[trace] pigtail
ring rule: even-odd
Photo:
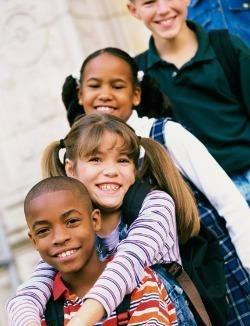
[[[139,106],[134,108],[137,112],[139,117],[146,116],[150,118],[156,118],[167,117],[172,116],[171,110],[171,106],[170,102],[168,98],[160,89],[156,81],[148,75],[144,75],[139,85],[141,89],[141,102]]]
[[[66,109],[67,113],[67,118],[70,125],[71,126],[78,117],[84,114],[84,110],[82,106],[78,104],[78,88],[77,84],[76,79],[71,76],[73,75],[69,75],[65,80],[62,90],[62,100]]]
[[[66,176],[66,174],[64,165],[60,160],[59,156],[59,152],[61,148],[60,141],[54,141],[49,145],[45,148],[44,152],[43,152],[41,165],[42,167],[42,174],[43,178],[51,177],[54,176]]]
[[[147,138],[141,138],[141,144],[145,151],[145,155],[142,166],[140,170],[139,175],[143,180],[147,181],[156,186],[160,189],[169,193],[170,196],[174,199],[177,219],[177,226],[179,239],[180,243],[185,243],[190,238],[198,234],[199,233],[200,223],[198,212],[193,194],[174,165],[169,155],[166,150],[162,145],[151,139]]]

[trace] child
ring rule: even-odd
[[[82,99],[84,106],[88,109],[88,113],[95,111],[93,110],[107,111],[111,106],[118,115],[121,111],[123,116],[130,116],[128,121],[139,130],[142,124],[141,120],[137,118],[135,112],[132,113],[132,101],[137,100],[134,104],[138,103],[138,91],[142,85],[142,100],[144,104],[148,103],[150,105],[149,99],[151,98],[149,89],[148,92],[148,101],[145,100],[145,93],[147,96],[147,91],[143,90],[147,80],[146,76],[140,84],[137,79],[137,68],[132,58],[122,51],[117,49],[105,49],[107,50],[98,51],[87,59],[83,65],[82,69],[83,77],[86,78],[86,88],[82,90],[85,95]],[[225,206],[226,210],[224,210],[225,215],[231,216],[231,220],[240,211],[239,218],[248,215],[243,211],[250,212],[245,209],[241,198],[228,181],[224,173],[218,172],[215,178],[220,180],[216,188],[221,188],[219,183],[224,184],[228,183],[224,193],[226,202],[227,195],[226,194],[231,188],[234,194],[233,199],[237,200],[229,200]],[[236,255],[235,250],[231,243],[224,225],[223,219],[218,216],[218,221],[214,222],[217,234],[223,244],[223,249],[225,253],[225,241],[231,245],[230,251],[230,255],[225,255],[225,259],[227,262],[227,257],[237,265],[238,272],[243,269]],[[228,280],[228,284],[233,284],[233,289],[238,289],[242,287],[240,284],[244,284],[243,288],[248,285],[248,279],[242,283],[238,282],[239,279],[235,280],[234,273],[231,273],[229,268],[227,274]],[[90,102],[90,94],[96,90],[96,92],[100,84],[106,87],[110,85],[110,93],[103,87],[103,95],[99,95],[98,104],[96,98],[95,105]],[[209,162],[210,158],[209,157],[205,159],[207,152],[198,142],[194,154],[188,154],[184,160],[190,159],[192,161],[199,149],[204,152],[204,160]],[[172,126],[172,131],[178,124],[171,121],[167,121],[166,128],[169,132],[169,137]],[[147,129],[150,129],[152,122],[144,119],[143,122],[143,130],[146,135]],[[130,100],[124,106],[124,97],[121,97],[115,94],[116,90],[119,94],[127,91],[128,87],[130,92],[126,93],[125,99],[129,98]],[[213,164],[206,172],[206,170],[197,178],[197,182],[207,172],[207,174],[211,170],[217,169],[217,165]],[[108,72],[103,72],[101,78],[98,74],[105,66],[108,70]],[[243,219],[241,223],[236,223],[236,229],[244,223],[247,223],[247,219]],[[91,79],[92,84],[87,83],[88,77],[90,75],[94,75],[93,81]],[[235,238],[236,241],[244,239],[243,235]],[[233,212],[232,208],[238,204],[238,208]],[[161,93],[154,97],[156,99],[160,99]],[[73,109],[75,108],[69,100],[69,106]],[[110,77],[104,82],[103,78],[108,75]],[[183,129],[184,135],[187,133],[184,129],[180,127],[180,133]],[[174,137],[174,134],[170,140],[173,141],[179,136]],[[133,95],[135,88],[137,90],[135,98]],[[223,224],[220,226],[224,229],[218,229],[218,224]],[[93,71],[93,66],[99,68]],[[223,207],[223,201],[221,201],[221,207]],[[247,251],[248,247],[242,247]],[[233,299],[230,301],[233,307]],[[182,159],[180,159],[180,164],[182,163],[183,167]],[[88,67],[88,72],[84,69]],[[237,234],[234,230],[233,235]],[[190,135],[190,140],[192,140],[192,136]],[[215,204],[218,201],[214,199]],[[205,220],[209,214],[206,214]],[[241,228],[245,231],[247,228]],[[189,165],[192,167],[193,162]],[[92,67],[89,63],[93,63]],[[245,289],[241,289],[240,293]],[[211,195],[211,200],[214,198]],[[221,197],[223,197],[222,192],[221,193]],[[228,267],[229,263],[225,265]],[[234,298],[231,294],[230,297]],[[250,257],[247,254],[246,257]]]
[[[102,229],[97,233],[104,243],[99,254],[106,256],[114,253],[118,242],[122,240],[113,259],[109,264],[91,291],[85,296],[86,300],[81,309],[84,313],[80,325],[93,325],[89,321],[89,314],[96,308],[92,321],[96,322],[106,313],[108,317],[123,299],[124,295],[131,292],[138,285],[144,274],[144,268],[157,263],[165,263],[176,262],[181,263],[177,235],[177,227],[180,242],[184,243],[199,232],[199,220],[196,207],[192,195],[168,157],[166,152],[162,146],[152,140],[144,138],[139,139],[131,128],[119,119],[108,115],[97,114],[87,116],[78,120],[74,125],[64,140],[53,142],[44,153],[43,164],[45,175],[65,175],[72,176],[84,183],[94,204],[102,210]],[[15,303],[9,303],[9,310],[13,311],[10,322],[19,326],[26,325],[35,321],[35,313],[41,313],[50,293],[54,272],[48,266],[41,263],[32,282],[21,288],[16,299],[17,311],[15,315]],[[130,186],[134,183],[136,175],[140,176],[143,180],[148,178],[162,189],[167,189],[176,201],[175,205],[170,196],[163,191],[155,190],[151,191],[144,200],[139,216],[131,226],[127,234],[125,226],[120,221],[120,208],[125,194]],[[189,325],[196,325],[192,315],[186,306],[186,302],[182,300],[180,317]],[[144,147],[147,159],[141,169],[137,172],[140,146]],[[67,148],[63,164],[59,159],[59,152],[62,147]],[[20,306],[26,293],[26,306]],[[179,289],[176,281],[171,290]],[[175,210],[178,215],[177,226],[175,218]],[[37,310],[32,309],[32,303],[36,306]],[[164,284],[169,280],[165,279]]]
[[[249,91],[250,77],[250,50],[236,37],[230,36],[228,41],[235,51],[238,57],[239,67],[237,72],[239,76],[238,84],[232,90],[213,47],[208,34],[202,27],[186,20],[188,0],[157,0],[153,1],[131,0],[128,5],[129,10],[132,15],[143,22],[152,33],[148,50],[136,58],[139,68],[151,75],[158,81],[163,92],[169,96],[172,106],[173,116],[192,132],[208,149],[212,155],[236,184],[250,205],[250,157],[249,153],[250,143],[250,95]],[[240,96],[236,94],[235,88],[239,88]]]
[[[101,222],[100,211],[93,208],[88,192],[82,183],[75,179],[66,177],[55,177],[45,179],[37,184],[30,190],[25,199],[24,206],[26,219],[29,229],[29,236],[35,248],[44,260],[58,271],[53,286],[53,305],[60,299],[64,299],[64,326],[73,317],[76,311],[80,308],[86,294],[92,287],[105,268],[106,263],[99,260],[95,247],[95,232],[101,231]],[[127,321],[129,325],[139,324],[148,325],[152,324],[157,325],[177,325],[175,310],[162,283],[148,267],[144,272],[144,276],[141,282],[131,294],[130,303],[127,311],[121,313],[128,313]],[[119,314],[115,311],[112,315],[97,325],[119,325],[118,320],[125,322]],[[42,326],[48,325],[48,315],[42,319]]]

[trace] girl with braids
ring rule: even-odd
[[[238,253],[245,267],[250,267],[248,246],[249,212],[247,205],[231,181],[209,154],[201,143],[180,125],[170,120],[164,119],[164,141],[169,153],[175,164],[184,176],[195,184],[197,188],[206,195],[209,201],[199,193],[198,209],[203,214],[199,216],[207,226],[215,232],[222,246],[227,275],[227,289],[232,310],[234,310],[234,293],[233,289],[242,294],[242,303],[245,304],[245,294],[249,288],[249,278],[240,261],[227,231],[229,231]],[[167,101],[150,78],[139,73],[135,62],[128,54],[121,50],[113,48],[108,48],[94,52],[84,62],[81,69],[80,80],[76,80],[70,76],[66,79],[62,96],[67,109],[70,124],[83,113],[89,114],[94,112],[109,113],[120,117],[133,127],[139,136],[148,136],[151,128],[158,120],[149,119],[145,117],[139,119],[137,112],[141,117],[145,111],[151,118],[150,108],[158,107],[159,116],[167,115]],[[21,303],[25,302],[24,307],[27,302],[22,300],[27,292],[24,286],[19,289],[17,296],[9,302],[8,309],[12,325],[23,325],[15,322],[15,318],[21,309]],[[30,308],[28,317],[40,311]],[[28,325],[27,321],[36,319],[29,318],[25,319],[25,314],[22,313],[22,320],[27,320],[24,325]],[[238,276],[231,268],[231,264],[237,266]],[[43,304],[45,305],[48,296],[45,296]],[[209,202],[214,205],[215,209]],[[227,223],[226,229],[225,219]]]
[[[63,140],[51,143],[45,150],[42,161],[43,177],[65,175],[78,179],[85,185],[90,195],[93,204],[101,210],[103,227],[98,234],[97,248],[102,250],[99,254],[107,256],[116,253],[114,257],[96,283],[86,296],[80,311],[80,320],[73,318],[69,325],[92,325],[99,321],[104,315],[109,315],[123,299],[126,293],[130,293],[142,278],[145,267],[160,263],[181,262],[178,242],[185,243],[189,238],[198,234],[200,225],[197,209],[191,192],[172,162],[164,148],[152,139],[139,137],[135,134],[134,130],[119,118],[106,114],[90,114],[76,121],[69,132]],[[130,186],[134,183],[136,178],[146,182],[150,180],[154,189],[148,194],[143,202],[139,215],[128,230],[121,219],[121,207],[124,197]],[[41,262],[32,283],[20,289],[19,293],[27,291],[27,299],[35,303],[39,302],[38,309],[42,306],[50,294],[55,271],[45,263]],[[181,323],[189,325],[196,325],[183,296],[179,294],[182,298],[181,307],[178,317]],[[175,290],[176,283],[166,274],[164,283]],[[144,158],[140,168],[138,166],[141,146],[145,151]],[[64,162],[60,162],[59,153],[62,147],[65,148]],[[16,322],[19,326],[23,324],[24,310],[22,316]],[[31,314],[29,306],[27,313]]]

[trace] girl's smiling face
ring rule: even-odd
[[[128,120],[132,112],[132,108],[140,103],[140,99],[141,93],[140,88],[135,85],[133,78],[131,69],[128,63],[124,60],[114,55],[107,53],[103,53],[89,61],[84,69],[82,77],[82,82],[79,91],[79,102],[84,108],[86,114],[94,113],[98,112],[111,114],[120,118],[125,121]]]
[[[83,183],[86,187],[90,195],[92,202],[96,204],[101,210],[108,212],[112,212],[120,209],[125,195],[129,188],[135,181],[136,170],[133,160],[128,156],[124,147],[124,141],[119,135],[106,131],[102,138],[101,148],[99,148],[93,153],[73,162],[67,159],[65,168],[68,176],[74,177]]]

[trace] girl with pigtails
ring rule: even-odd
[[[182,174],[194,184],[200,191],[196,190],[199,195],[198,207],[202,221],[217,234],[219,241],[224,244],[222,248],[225,261],[227,282],[227,290],[230,294],[230,303],[233,307],[234,295],[230,288],[237,288],[242,294],[249,283],[249,277],[242,265],[249,269],[249,250],[246,244],[248,240],[249,210],[246,203],[223,171],[211,157],[202,144],[180,125],[166,118],[159,134],[163,134],[164,142],[173,161]],[[155,130],[159,121],[137,116],[159,117],[167,114],[167,101],[150,78],[139,73],[135,62],[128,54],[121,50],[113,48],[107,48],[93,53],[83,63],[78,81],[71,77],[66,78],[62,96],[67,109],[68,119],[71,124],[83,113],[88,114],[95,112],[101,113],[108,113],[121,118],[133,127],[139,136],[148,136],[151,129]],[[155,182],[156,187],[167,191],[174,200],[175,208],[171,199],[165,194],[160,194],[161,199],[168,204],[163,213],[156,213],[151,206],[146,204],[149,199],[156,202],[158,197],[153,195],[155,190],[145,197],[139,216],[129,230],[126,238],[118,245],[116,255],[112,263],[115,263],[116,256],[127,254],[127,249],[133,243],[138,243],[137,236],[143,235],[144,230],[140,233],[134,225],[148,229],[146,225],[150,221],[155,223],[160,216],[165,222],[170,220],[174,223],[173,215],[175,210],[178,216],[185,215],[184,221],[190,220],[190,229],[186,237],[197,234],[199,229],[192,197],[169,158],[170,165],[169,176],[172,177],[171,186],[159,185],[159,181],[164,180],[168,173],[156,180],[153,175],[148,176],[150,181]],[[140,269],[143,265],[173,261],[179,261],[176,245],[176,237],[173,237],[173,257],[171,251],[166,253],[157,243],[157,248],[152,247],[150,253],[142,249],[142,253],[146,253],[146,260],[141,259],[140,255],[129,276],[124,272],[126,283],[125,287],[122,281],[116,282],[116,290],[118,294],[112,295],[107,291],[104,296],[98,295],[100,288],[89,292],[95,295],[86,301],[83,307],[79,325],[91,325],[100,318],[118,305],[125,292],[132,289],[140,277]],[[45,265],[47,280],[44,276],[43,263],[41,263],[32,279],[18,289],[16,297],[9,301],[7,306],[11,325],[29,325],[28,322],[39,321],[50,293],[49,289],[52,285],[53,272]],[[109,235],[102,243],[106,242],[106,253],[113,252],[119,241],[114,235],[119,231],[124,234],[117,225],[111,224]],[[237,266],[240,273],[240,278],[235,279],[227,258]],[[162,158],[167,154],[164,150],[160,156],[160,170],[165,170],[167,166]],[[176,190],[185,188],[189,198],[178,193],[170,191],[171,187]],[[107,276],[105,280],[113,280],[113,273],[116,269],[106,269]],[[165,235],[164,241],[169,241],[168,226],[161,230]],[[189,314],[186,325],[196,324]],[[74,159],[69,157],[65,162],[68,168]],[[78,325],[77,318],[73,318],[69,325]],[[155,107],[159,108],[159,116],[155,116]],[[74,163],[68,172],[73,172]],[[67,136],[64,141],[67,150]],[[164,248],[171,246],[165,242]],[[56,148],[59,152],[59,141]],[[240,284],[239,279],[246,281]],[[179,233],[179,241],[183,240]],[[42,286],[42,294],[38,287]],[[40,279],[42,284],[35,282]],[[64,165],[60,163],[63,172]],[[200,192],[204,192],[206,199]],[[95,144],[98,139],[93,139]],[[177,180],[181,180],[179,186]],[[153,227],[149,230],[158,229]],[[39,305],[35,304],[38,299]]]

